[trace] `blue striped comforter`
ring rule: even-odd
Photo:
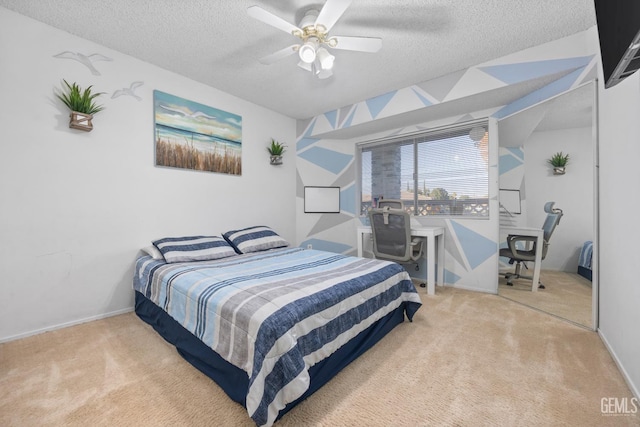
[[[331,354],[377,320],[404,304],[406,316],[411,319],[422,303],[407,273],[395,263],[298,248],[285,248],[209,261],[168,264],[145,255],[137,260],[134,288],[162,308],[173,318],[232,364],[247,372],[250,381],[245,407],[257,425],[272,425],[280,410],[303,394],[309,386],[308,369]]]
[[[587,269],[592,269],[593,241],[586,241],[583,245],[580,252],[578,265]]]

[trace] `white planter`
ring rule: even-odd
[[[554,175],[561,175],[565,174],[565,167],[554,167],[553,171]]]
[[[282,156],[276,155],[271,155],[270,158],[270,164],[273,165],[281,165],[282,163]]]

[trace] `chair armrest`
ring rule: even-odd
[[[424,238],[419,238],[419,237],[417,238],[413,238],[411,242],[411,245],[415,245],[420,244],[424,242]]]
[[[537,237],[533,236],[513,235],[507,235],[507,243],[510,251],[514,254],[518,254],[522,250],[518,250],[516,246],[518,242],[531,242],[534,244],[533,248],[535,251],[535,245],[537,241]]]

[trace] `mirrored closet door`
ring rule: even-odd
[[[594,272],[597,255],[597,161],[596,82],[593,81],[505,118],[498,123],[500,152],[500,248],[508,247],[507,236],[511,234],[530,234],[547,242],[542,245],[540,270],[536,272],[535,263],[526,260],[520,264],[520,278],[515,275],[519,258],[527,258],[522,252],[533,248],[530,242],[514,240],[513,246],[520,252],[514,258],[500,257],[498,295],[562,318],[590,329],[597,328],[597,276]],[[555,170],[551,163],[552,156],[567,157],[568,161],[563,170]],[[541,288],[534,289],[531,278],[537,272]],[[545,212],[545,205],[549,211],[550,201],[554,212]]]

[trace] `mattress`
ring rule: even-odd
[[[144,255],[137,260],[134,282],[136,292],[159,308],[178,325],[213,351],[223,361],[245,375],[248,381],[236,390],[224,390],[237,401],[243,401],[248,413],[258,425],[270,425],[296,402],[312,392],[310,370],[346,347],[351,341],[375,327],[376,323],[389,316],[397,320],[397,312],[411,320],[421,303],[415,288],[405,270],[395,263],[298,248],[286,248],[236,256],[214,261],[175,263],[170,264]],[[321,378],[315,385],[324,383],[329,379]]]

